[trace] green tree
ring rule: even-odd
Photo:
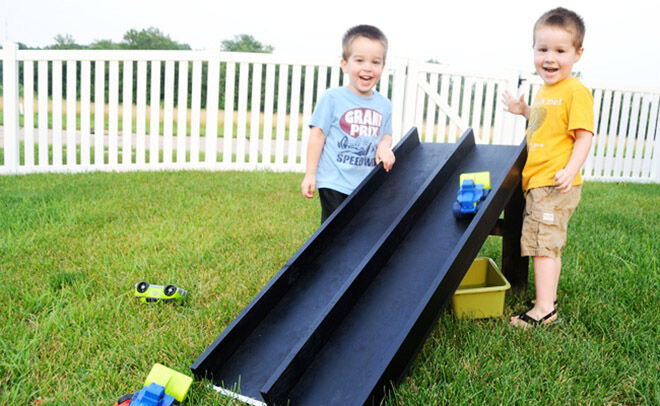
[[[82,49],[87,47],[76,43],[73,37],[69,34],[59,34],[54,37],[55,44],[45,47],[48,49]]]
[[[255,39],[252,35],[242,34],[240,35],[236,35],[233,40],[226,40],[222,41],[221,49],[224,51],[233,52],[243,52],[266,53],[272,53],[274,50],[273,46],[263,44]]]
[[[154,27],[150,27],[142,30],[131,29],[125,33],[121,44],[123,49],[175,49],[173,50],[181,49],[188,50],[192,48],[187,44],[181,44],[173,40],[167,35],[163,33],[158,29]]]
[[[99,50],[109,50],[122,49],[121,44],[117,43],[115,43],[111,40],[107,39],[103,39],[101,40],[96,40],[90,44],[88,48],[90,49]]]
[[[264,44],[257,40],[252,35],[244,34],[236,35],[230,40],[223,40],[221,44],[221,50],[228,52],[241,52],[264,53],[273,53],[274,47],[270,45]],[[222,63],[220,69],[220,88],[225,89],[226,71],[226,63]],[[262,74],[261,105],[262,112],[264,108],[263,104],[265,99],[265,70]],[[220,103],[219,104],[222,110],[225,106],[225,95],[222,90],[219,96]],[[252,75],[250,71],[248,82],[248,88],[252,89]],[[238,104],[238,92],[235,93],[234,106]],[[234,86],[238,86],[238,71],[235,78],[236,82]],[[251,98],[248,102],[249,109],[251,107]]]

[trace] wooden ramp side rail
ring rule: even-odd
[[[360,184],[354,193],[350,195],[292,257],[230,324],[198,358],[190,368],[194,375],[200,378],[206,377],[208,371],[212,371],[215,366],[224,363],[242,342],[295,282],[307,262],[318,254],[334,237],[338,230],[342,229],[359,210],[369,198],[374,190],[378,188],[385,180],[386,174],[381,168],[382,162]],[[403,155],[420,144],[416,128],[412,128],[406,135],[394,148],[393,152],[397,155]]]
[[[335,328],[372,280],[374,276],[388,259],[391,253],[413,226],[418,216],[435,196],[441,186],[455,169],[468,150],[476,145],[471,128],[456,144],[448,160],[440,163],[379,240],[370,253],[356,268],[352,275],[328,306],[311,332],[297,344],[278,369],[265,384],[261,392],[263,397],[268,404],[286,404],[286,395],[306,367],[316,351],[324,344],[327,334]],[[418,136],[415,128],[410,136]]]

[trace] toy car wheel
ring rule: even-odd
[[[452,205],[452,210],[453,214],[456,219],[461,219],[462,216],[461,211],[461,206],[458,202],[454,202]]]
[[[142,293],[146,292],[149,287],[149,283],[145,282],[147,281],[142,281],[137,284],[136,289],[138,293]]]
[[[123,396],[118,399],[117,404],[121,406],[122,405],[128,401],[130,401],[132,398],[134,394],[127,394]]]
[[[174,285],[170,285],[172,284],[168,285],[164,288],[164,294],[169,297],[174,295],[176,293],[177,289],[178,288]]]

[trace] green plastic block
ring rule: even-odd
[[[165,393],[174,397],[177,401],[182,402],[185,398],[194,378],[192,378],[183,374],[157,363],[156,362],[145,381],[145,386],[149,385],[153,382],[165,387]]]
[[[482,172],[464,173],[459,176],[459,185],[462,185],[464,180],[468,179],[472,179],[474,181],[475,185],[482,184],[484,189],[491,189],[490,175],[490,171],[484,171]]]

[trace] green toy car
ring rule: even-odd
[[[143,302],[152,302],[180,300],[184,299],[187,295],[186,291],[172,284],[164,286],[160,285],[152,285],[145,281],[141,281],[135,285],[135,297],[136,297]]]

